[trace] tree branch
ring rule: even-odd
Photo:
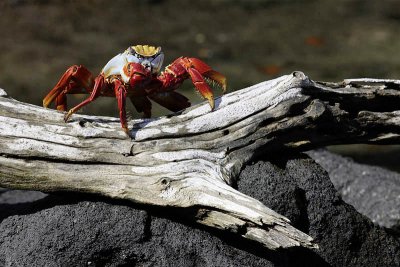
[[[105,117],[74,115],[70,123],[63,123],[63,113],[15,101],[7,97],[4,91],[0,91],[0,186],[9,188],[37,190],[46,192],[63,191],[94,193],[114,198],[126,199],[140,204],[197,209],[197,214],[194,219],[202,224],[236,233],[248,239],[254,240],[271,249],[294,246],[317,247],[310,237],[291,226],[288,219],[265,207],[262,203],[239,192],[231,187],[243,165],[260,153],[272,155],[278,151],[302,151],[321,146],[343,143],[399,143],[400,123],[397,105],[400,96],[398,80],[353,79],[338,83],[313,82],[301,72],[294,73],[225,95],[216,101],[216,110],[212,113],[206,103],[191,107],[180,113],[160,118],[131,121],[134,140],[128,140],[120,127],[118,119]]]

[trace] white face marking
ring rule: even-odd
[[[107,78],[112,75],[120,75],[121,72],[124,66],[127,62],[125,54],[119,54],[114,57],[103,67],[102,72],[104,74],[105,78]]]
[[[140,60],[134,55],[130,54],[126,54],[126,58],[129,63],[140,63]]]
[[[164,54],[161,52],[156,55],[147,57],[137,54],[133,54],[128,50],[123,53],[119,54],[114,57],[106,64],[102,70],[102,72],[106,78],[107,78],[113,75],[121,75],[123,80],[125,83],[129,82],[129,77],[126,76],[123,71],[124,66],[128,63],[137,63],[141,64],[146,68],[150,70],[153,74],[160,73],[164,58]]]
[[[128,62],[133,62],[141,64],[147,69],[151,71],[154,74],[160,72],[163,62],[164,58],[164,54],[160,51],[158,54],[151,56],[144,56],[139,54],[132,50],[128,49],[124,53]]]

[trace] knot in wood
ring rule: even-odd
[[[161,185],[166,188],[170,185],[170,179],[165,177],[161,179],[160,182]]]
[[[291,74],[296,78],[297,78],[301,80],[305,80],[309,78],[302,72],[300,71],[295,71]]]

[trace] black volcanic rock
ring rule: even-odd
[[[322,150],[311,151],[307,153],[310,156],[328,172],[331,180],[335,187],[346,202],[352,205],[361,213],[367,216],[376,224],[389,228],[400,231],[400,174],[380,167],[356,163],[351,159],[332,153],[326,150]]]
[[[291,219],[295,226],[314,237],[320,246],[320,250],[314,251],[299,248],[272,252],[259,247],[255,244],[225,233],[191,225],[190,221],[180,222],[181,212],[176,210],[155,210],[145,211],[140,207],[124,202],[105,199],[92,196],[71,194],[40,196],[36,193],[27,193],[15,192],[25,202],[3,201],[10,198],[14,191],[0,192],[0,266],[254,266],[400,266],[400,242],[396,234],[373,224],[371,220],[357,212],[353,207],[343,202],[324,170],[311,159],[303,155],[298,155],[290,160],[282,159],[274,162],[260,161],[248,166],[242,171],[238,184],[239,190],[260,200],[273,209]],[[34,200],[27,203],[30,194]]]
[[[357,212],[354,207],[344,202],[328,178],[327,173],[311,159],[305,158],[297,158],[290,160],[273,163],[267,162],[258,162],[251,166],[246,167],[241,174],[242,179],[238,183],[240,191],[255,198],[259,199],[268,206],[290,219],[294,226],[314,237],[320,248],[317,253],[332,266],[400,266],[400,243],[399,236],[373,224],[370,219]]]
[[[234,247],[234,239],[224,241],[231,242],[233,246],[227,244],[219,238],[205,231],[150,214],[143,210],[136,209],[117,201],[110,201],[91,198],[71,200],[67,197],[49,196],[30,206],[31,214],[26,214],[28,210],[16,210],[15,213],[25,213],[25,215],[15,215],[4,218],[0,225],[0,266],[133,266],[137,265],[144,266],[274,266],[273,261],[281,261],[282,256],[272,254],[268,259]],[[1,209],[13,207],[5,205]],[[261,249],[255,248],[256,253]]]

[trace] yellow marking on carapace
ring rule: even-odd
[[[148,57],[153,56],[157,54],[161,51],[161,47],[157,47],[146,45],[137,45],[135,46],[131,46],[131,47],[137,54]]]

